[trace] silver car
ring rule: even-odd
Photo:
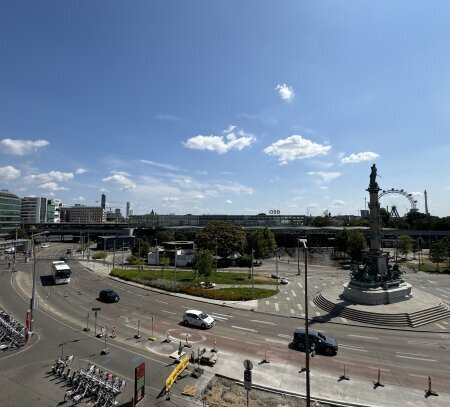
[[[190,325],[199,327],[203,329],[210,328],[214,325],[215,320],[207,314],[201,311],[197,310],[187,310],[184,314],[183,321],[185,325]]]

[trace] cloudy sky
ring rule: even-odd
[[[20,196],[43,196],[62,199],[66,204],[96,205],[103,191],[107,197],[107,206],[124,208],[124,202],[130,201],[137,215],[150,212],[185,214],[255,214],[277,209],[283,214],[356,214],[364,208],[371,164],[377,165],[381,189],[400,188],[414,195],[420,212],[424,212],[423,190],[427,190],[430,213],[439,216],[450,216],[450,2],[441,1],[266,1],[262,0],[196,1],[23,1],[3,0],[0,5],[0,187]],[[407,198],[390,194],[382,198],[382,207],[396,205],[401,215],[410,208]]]

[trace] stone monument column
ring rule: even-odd
[[[380,215],[380,206],[378,198],[379,193],[380,189],[376,181],[377,171],[375,164],[373,164],[371,168],[370,181],[369,186],[367,190],[370,196],[369,200],[370,218],[370,250],[378,252],[381,250],[381,238]]]

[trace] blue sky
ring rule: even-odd
[[[4,1],[0,2],[0,187],[20,196],[44,196],[62,199],[67,204],[96,205],[104,191],[108,206],[125,208],[122,202],[131,201],[135,214],[146,214],[152,209],[161,214],[255,214],[279,209],[282,214],[357,214],[364,206],[371,165],[377,163],[379,187],[404,189],[415,197],[419,211],[424,212],[423,190],[428,191],[428,204],[431,215],[450,216],[450,23],[450,3],[446,1],[219,1]],[[396,205],[401,215],[407,211],[410,203],[401,195],[389,195],[381,199],[381,206]]]

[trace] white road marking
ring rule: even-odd
[[[110,321],[114,319],[105,316],[101,314],[97,317],[100,319],[100,318],[108,320],[110,320]]]
[[[447,294],[449,294],[449,292],[443,289],[439,288],[434,288],[437,290],[443,292]]]
[[[268,342],[274,343],[281,344],[285,345],[289,343],[288,341],[277,340],[275,339],[266,338],[265,341]]]
[[[410,376],[424,378],[428,378],[428,376],[424,375],[417,374],[411,373],[407,374]]]
[[[250,320],[251,322],[255,322],[264,324],[273,325],[277,325],[274,323],[265,321],[255,320]]]
[[[369,366],[369,369],[378,370],[385,372],[390,372],[390,369],[388,369],[376,367]]]
[[[411,359],[415,360],[431,362],[438,362],[435,360],[431,359],[427,359],[419,358],[411,356],[397,355],[395,355],[396,357],[401,358]]]
[[[215,319],[220,320],[228,320],[228,318],[223,317],[219,316],[216,316],[215,314],[211,314],[209,315]]]
[[[232,318],[234,317],[229,315],[218,313],[214,313],[214,315],[217,315],[228,318]]]
[[[268,300],[265,301],[266,305],[269,305],[270,303],[270,301],[266,301]]]
[[[436,282],[431,280],[427,280],[429,283],[434,284],[439,284]]]
[[[294,290],[291,290],[291,293],[293,297],[296,297],[297,295]]]
[[[340,347],[351,350],[356,351],[364,352],[368,352],[367,350],[360,347],[348,345],[340,344],[339,347]]]
[[[309,302],[311,307],[314,307],[315,305],[313,301],[311,301]]]
[[[278,303],[274,303],[275,309],[277,311],[279,311],[279,307]]]
[[[431,346],[438,345],[438,343],[434,342],[430,342],[414,341],[407,341],[407,343],[423,345],[427,345]]]
[[[416,356],[420,356],[425,358],[430,356],[429,355],[423,354],[408,353],[402,352],[396,352],[398,354],[403,355]]]
[[[302,289],[303,287],[301,282],[297,282],[298,286],[299,285]]]
[[[321,313],[316,311],[316,316],[321,316]]]
[[[295,313],[294,309],[290,309],[290,312],[293,316]]]
[[[448,325],[448,322],[446,321],[441,321],[443,324]]]
[[[297,304],[297,306],[301,312],[303,309],[301,304]]]
[[[348,322],[346,318],[341,317],[341,321],[344,323],[347,323]]]
[[[318,289],[318,286],[315,285],[314,288],[317,289]]]
[[[276,335],[279,337],[286,338],[290,339],[291,337],[291,335],[280,334]]]
[[[435,325],[439,328],[443,330],[447,328],[445,327],[444,326],[439,324],[440,323],[435,323]]]
[[[353,337],[357,338],[370,339],[379,340],[379,338],[371,336],[367,336],[359,335],[350,334],[345,336],[349,337]]]
[[[169,311],[165,310],[161,310],[159,311],[164,312],[170,314],[176,315],[176,313]]]
[[[167,302],[158,300],[156,300],[154,301],[160,303],[165,304],[169,304]]]
[[[233,328],[237,329],[244,330],[252,332],[256,332],[254,333],[259,332],[253,329],[242,327],[234,326],[230,326]]]
[[[286,297],[286,300],[289,301],[290,299],[290,297]]]

